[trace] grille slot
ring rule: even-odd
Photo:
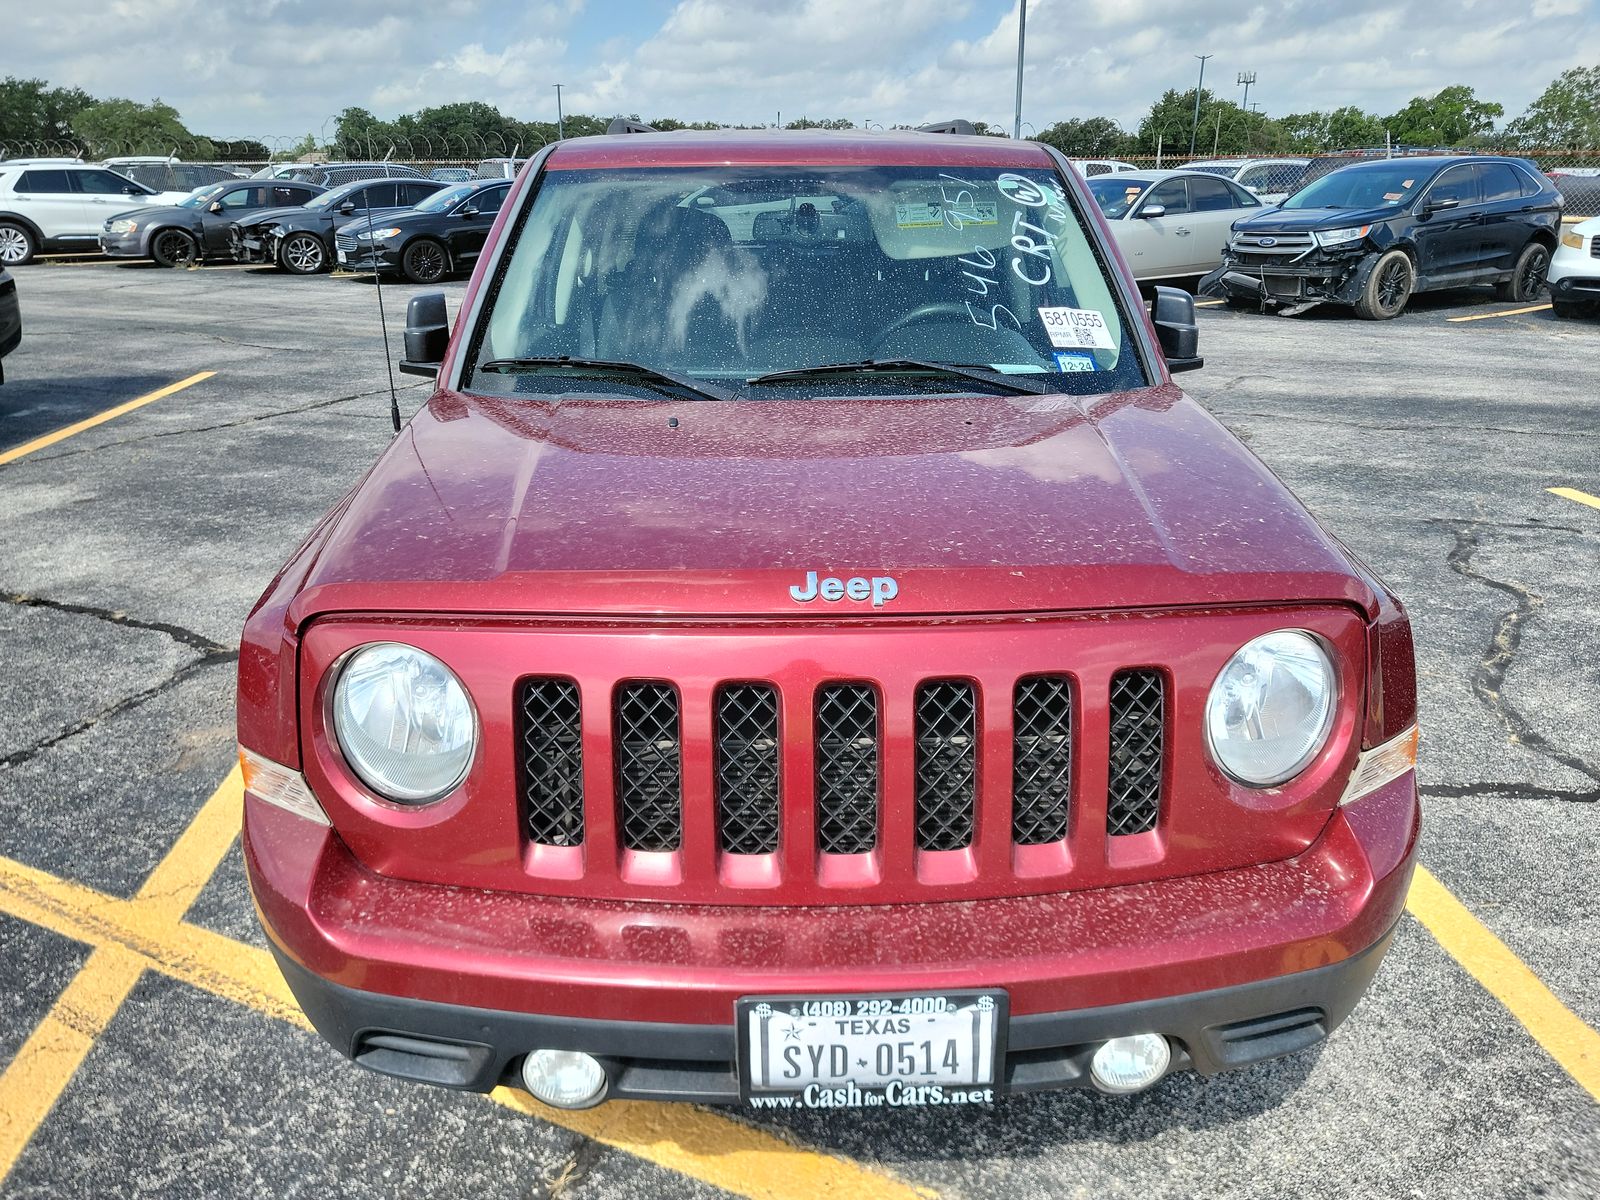
[[[816,738],[816,806],[818,846],[822,852],[844,854],[864,853],[876,848],[879,799],[879,757],[878,698],[873,686],[861,683],[828,685],[818,692],[815,720]]]
[[[534,843],[564,847],[580,846],[584,839],[584,799],[580,700],[577,685],[565,679],[524,679],[519,688],[518,702],[520,787],[529,837]]]
[[[615,712],[615,741],[618,781],[617,797],[622,827],[622,843],[625,849],[647,851],[677,851],[681,841],[681,740],[678,693],[671,685],[660,683],[624,684],[618,691]]]
[[[778,850],[780,756],[777,689],[767,684],[731,684],[718,690],[716,706],[716,797],[721,850],[736,854],[768,854]]]
[[[918,849],[932,851],[944,851],[962,849],[972,842],[976,793],[976,705],[973,685],[960,681],[935,681],[919,687],[916,700],[916,820]]]
[[[1164,740],[1164,686],[1161,674],[1153,670],[1127,670],[1113,676],[1110,691],[1110,743],[1107,820],[1107,834],[1120,835],[1146,832],[1155,828],[1160,809]]]
[[[1058,842],[1067,836],[1071,788],[1072,729],[1072,701],[1070,681],[1064,676],[1033,676],[1016,682],[1013,707],[1013,841],[1021,846]]]

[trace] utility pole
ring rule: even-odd
[[[1019,0],[1019,25],[1015,93],[1015,104],[1013,138],[1019,141],[1021,137],[1024,58],[1027,0]]]
[[[1243,86],[1244,90],[1243,102],[1241,106],[1247,112],[1250,108],[1248,98],[1250,86],[1256,82],[1257,76],[1255,72],[1238,72],[1236,83]]]
[[[1190,158],[1194,156],[1197,137],[1205,66],[1206,61],[1215,55],[1194,55],[1200,61],[1199,80],[1197,86],[1189,152]]]
[[[1212,158],[1217,157],[1220,138],[1220,127],[1223,111],[1219,104],[1217,111],[1214,135],[1213,153]]]
[[[557,83],[553,85],[557,93],[558,121],[558,140],[564,140],[564,123],[562,107],[562,97],[561,95],[563,84]]]

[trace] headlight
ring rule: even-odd
[[[1371,228],[1369,224],[1363,226],[1321,231],[1316,231],[1314,235],[1319,245],[1327,247],[1364,239]]]
[[[380,240],[396,236],[402,231],[398,228],[387,228],[357,233],[355,236],[357,240]]]
[[[115,234],[126,234],[136,232],[138,228],[137,222],[129,219],[118,219],[107,224],[108,232]]]
[[[473,756],[477,739],[475,713],[463,686],[442,662],[421,650],[398,643],[374,643],[351,654],[340,671],[332,701],[334,733],[345,758],[362,781],[385,798],[404,803],[425,803],[441,798],[462,781]]]
[[[1560,240],[1562,245],[1574,249],[1583,250],[1585,246],[1585,236],[1574,231],[1568,230],[1562,232]]]
[[[1214,759],[1230,777],[1250,787],[1271,787],[1286,781],[1303,771],[1325,744],[1334,720],[1337,686],[1332,665],[1320,642],[1308,632],[1282,629],[1253,639],[1233,655],[1213,684],[1205,710],[1206,737]]]

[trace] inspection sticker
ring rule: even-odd
[[[1053,356],[1058,371],[1067,373],[1076,372],[1093,372],[1099,369],[1090,352],[1079,350],[1055,350]]]
[[[1116,345],[1102,315],[1098,311],[1059,307],[1041,307],[1036,310],[1045,326],[1052,345],[1059,348],[1092,348],[1115,349]]]
[[[998,225],[998,205],[993,202],[974,202],[963,205],[952,205],[947,208],[940,200],[925,202],[902,202],[895,205],[897,228],[941,227],[948,223],[957,230],[972,225]]]

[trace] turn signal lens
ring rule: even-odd
[[[320,804],[312,793],[299,772],[250,751],[240,746],[239,758],[245,791],[268,803],[308,820],[326,826],[331,824]]]
[[[1562,233],[1560,240],[1562,245],[1573,249],[1582,250],[1585,245],[1585,237],[1575,231],[1567,230]]]
[[[1389,741],[1362,753],[1359,758],[1339,804],[1345,805],[1366,796],[1416,768],[1420,735],[1419,726],[1414,726]]]

